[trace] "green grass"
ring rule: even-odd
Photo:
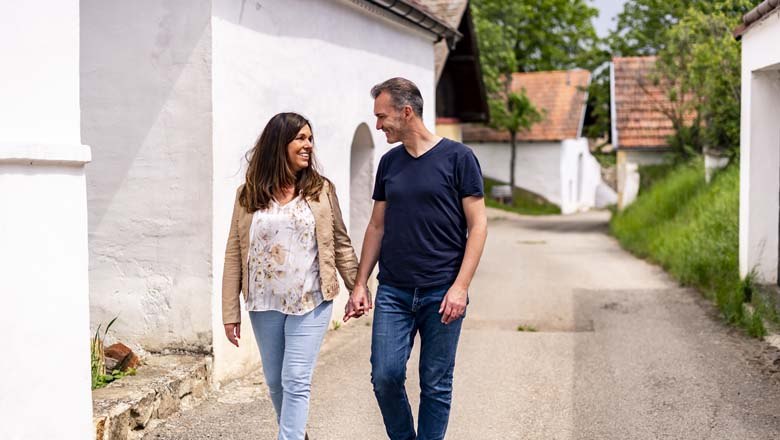
[[[599,151],[595,151],[591,153],[597,160],[602,167],[607,168],[616,165],[616,154],[614,151],[607,153],[601,152]]]
[[[535,332],[539,331],[534,327],[529,325],[524,325],[520,324],[522,325],[518,325],[517,330],[519,332]]]
[[[736,163],[717,174],[710,185],[705,184],[702,160],[696,160],[690,163],[678,165],[661,176],[624,211],[613,216],[610,226],[611,232],[625,248],[639,256],[659,264],[676,278],[682,285],[695,287],[716,302],[727,321],[740,324],[752,335],[761,336],[766,332],[760,320],[765,308],[755,296],[751,297],[754,313],[742,307],[747,293],[754,283],[751,275],[744,281],[739,278],[738,254],[739,232],[739,168]]]
[[[514,188],[513,193],[514,197],[512,205],[505,205],[489,197],[493,186],[497,185],[506,184],[486,177],[484,180],[486,199],[486,205],[490,207],[518,213],[526,215],[551,215],[560,214],[560,207],[551,203],[541,196],[519,188]]]
[[[645,165],[639,167],[640,182],[639,195],[647,191],[657,182],[661,180],[672,171],[676,167],[671,163],[662,163],[664,164]]]

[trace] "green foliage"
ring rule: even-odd
[[[104,345],[105,336],[118,317],[115,317],[109,322],[101,336],[100,331],[103,324],[99,324],[97,328],[94,336],[90,342],[90,354],[91,376],[91,385],[92,389],[100,388],[106,384],[105,378],[106,374],[105,368]]]
[[[588,54],[599,41],[591,20],[598,15],[598,10],[588,4],[587,0],[472,0],[472,5],[479,42],[479,47],[483,66],[495,66],[499,78],[501,74],[518,71],[525,72],[565,69],[576,67],[594,68]]]
[[[609,46],[613,54],[617,56],[638,56],[653,55],[665,47],[667,42],[665,32],[681,19],[692,5],[703,5],[711,0],[627,0],[624,5],[623,11],[617,16],[616,28],[608,37]]]
[[[518,325],[517,330],[519,332],[535,332],[539,331],[534,327],[529,325],[524,325],[520,324],[522,325]]]
[[[91,385],[92,390],[101,388],[114,381],[127,376],[131,376],[136,374],[136,369],[130,368],[126,371],[114,370],[107,373],[105,369],[104,340],[107,334],[112,325],[114,324],[118,317],[117,315],[107,324],[101,336],[101,330],[102,324],[99,324],[93,337],[90,342]]]
[[[640,166],[638,171],[640,176],[640,183],[639,194],[642,194],[651,188],[656,183],[661,180],[674,169],[675,165],[671,163],[665,163],[661,164],[657,164]]]
[[[740,56],[739,44],[731,34],[743,14],[756,5],[756,0],[628,0],[617,18],[616,28],[607,38],[609,56],[632,56],[659,55],[659,79],[669,90],[669,96],[674,104],[665,110],[676,131],[670,142],[676,153],[685,160],[702,151],[704,146],[734,152],[739,146]],[[588,137],[600,137],[609,133],[609,83],[608,72],[600,71],[595,74],[589,92],[589,111],[585,131]],[[594,59],[602,59],[594,52]]]
[[[752,334],[760,335],[762,330],[760,307],[750,316],[744,313],[743,303],[746,298],[746,286],[751,280],[742,281],[739,276],[738,253],[739,231],[738,227],[739,209],[739,166],[734,164],[717,174],[710,185],[705,184],[702,160],[695,160],[689,163],[681,164],[641,195],[624,211],[615,215],[610,224],[611,231],[625,248],[662,266],[683,285],[695,287],[716,302],[726,320],[742,325]]]
[[[523,89],[520,93],[508,93],[506,99],[491,99],[489,102],[490,106],[491,118],[490,125],[495,128],[509,131],[511,135],[521,133],[531,128],[532,125],[542,120],[542,115],[531,102]]]
[[[591,153],[596,159],[603,168],[608,168],[616,165],[616,153],[614,152],[604,153],[599,151],[595,151]]]
[[[740,117],[741,62],[740,45],[732,36],[732,31],[739,22],[742,15],[752,6],[750,0],[722,0],[696,5],[687,9],[682,19],[665,33],[666,45],[658,53],[657,71],[663,83],[668,85],[670,98],[676,109],[672,119],[679,132],[673,139],[673,147],[684,156],[690,156],[695,152],[700,152],[704,146],[735,153],[739,145]],[[697,114],[696,118],[688,123],[684,120],[686,114]]]
[[[116,380],[122,379],[127,376],[132,376],[136,375],[137,371],[135,368],[128,368],[128,370],[124,372],[116,369],[109,373],[101,375],[96,378],[93,377],[93,389],[101,388]]]
[[[560,214],[560,208],[538,195],[519,188],[514,188],[513,194],[512,205],[507,205],[499,202],[486,196],[486,205],[490,207],[494,208],[526,215],[553,215]],[[486,195],[489,195],[493,186],[505,184],[492,179],[484,178],[484,186]]]

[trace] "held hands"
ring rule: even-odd
[[[349,298],[345,308],[345,314],[342,321],[346,322],[351,318],[359,318],[368,312],[373,306],[370,293],[365,285],[356,284],[354,289]]]
[[[444,297],[440,307],[439,312],[442,316],[441,322],[446,325],[460,318],[464,315],[466,309],[468,292],[467,289],[456,285],[452,285]]]
[[[240,323],[231,323],[229,324],[224,324],[226,336],[230,342],[237,347],[239,346],[238,339],[240,339]]]

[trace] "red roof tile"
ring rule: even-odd
[[[613,99],[614,113],[617,136],[616,144],[619,149],[668,148],[668,137],[674,134],[672,122],[666,114],[672,107],[672,103],[668,99],[665,88],[653,79],[656,57],[614,57],[613,62],[614,75],[613,80],[614,95]]]
[[[551,71],[513,74],[511,88],[515,92],[525,91],[530,100],[539,110],[543,111],[543,120],[524,133],[518,134],[518,140],[526,142],[558,141],[579,137],[587,99],[587,87],[590,81],[590,71],[576,69],[565,71]],[[495,130],[483,125],[473,124],[463,124],[463,140],[467,142],[509,142],[509,134],[503,130]]]

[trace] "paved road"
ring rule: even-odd
[[[607,213],[591,213],[568,217],[528,218],[491,210],[488,245],[471,293],[471,301],[459,348],[453,407],[448,440],[541,439],[780,439],[780,383],[766,371],[767,346],[721,324],[713,307],[693,291],[679,288],[663,271],[624,252],[606,233]],[[361,439],[386,439],[369,381],[370,322],[367,318],[329,334],[315,374],[309,429],[312,440]],[[145,436],[149,439],[275,439],[275,419],[259,373],[226,386],[205,404],[170,420]],[[408,388],[416,408],[417,391],[416,352],[410,362]],[[518,325],[533,327],[537,332],[518,332]]]

